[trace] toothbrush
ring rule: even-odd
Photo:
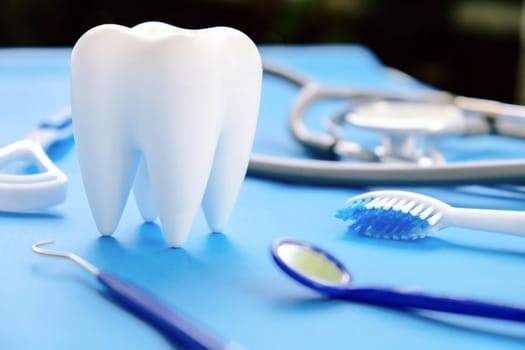
[[[525,236],[525,212],[517,211],[493,210],[460,208],[456,208],[429,196],[405,191],[374,191],[351,197],[347,202],[347,206],[336,213],[337,218],[349,223],[349,229],[357,233],[377,238],[400,240],[416,240],[427,236],[447,227],[458,227],[521,236]]]

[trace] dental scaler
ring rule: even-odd
[[[109,272],[100,269],[76,254],[69,252],[56,251],[42,248],[42,246],[53,243],[55,241],[41,241],[32,245],[32,250],[37,254],[68,259],[72,261],[96,277],[99,282],[104,286],[114,300],[127,309],[153,326],[169,339],[182,348],[190,350],[244,350],[242,346],[234,342],[226,341],[199,326],[179,312],[171,308],[152,295],[135,285]]]

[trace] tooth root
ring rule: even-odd
[[[151,182],[154,192],[155,200],[164,234],[166,239],[171,246],[179,246],[185,242],[191,229],[192,223],[200,205],[209,175],[217,133],[213,133],[205,128],[200,131],[200,136],[187,137],[179,132],[179,140],[186,144],[186,147],[175,147],[165,148],[167,152],[160,152],[156,148],[147,153],[147,163]],[[166,147],[174,142],[167,140]],[[188,131],[185,135],[194,134]],[[190,153],[187,148],[192,148]]]
[[[210,229],[214,232],[223,232],[226,223],[234,206],[236,199],[241,187],[246,171],[249,158],[249,148],[244,145],[251,142],[253,137],[248,133],[240,140],[229,133],[239,133],[239,130],[231,130],[223,134],[218,145],[213,166],[202,203],[202,207]]]
[[[210,229],[214,232],[222,232],[232,211],[245,176],[248,164],[256,127],[259,106],[262,72],[259,55],[256,49],[251,49],[239,50],[242,54],[238,56],[234,66],[235,70],[228,74],[231,80],[230,84],[229,101],[223,126],[223,131],[218,144],[212,169],[203,200],[202,207]],[[245,45],[245,40],[236,41],[236,37],[231,43],[235,45]]]
[[[136,177],[134,182],[133,189],[137,205],[141,214],[143,218],[146,222],[153,222],[157,218],[158,214],[155,204],[154,200],[153,190],[151,186],[148,172],[145,160],[142,158],[139,164]]]
[[[112,100],[115,87],[115,81],[106,79],[110,71],[103,75],[96,71],[96,67],[107,67],[105,63],[114,61],[115,57],[111,50],[104,50],[106,42],[102,43],[102,47],[97,47],[99,40],[90,40],[103,33],[106,28],[111,31],[111,35],[119,36],[118,31],[113,31],[114,26],[107,26],[90,32],[87,39],[76,45],[71,57],[71,91],[73,122],[75,134],[75,141],[85,190],[98,230],[104,234],[112,234],[117,226],[127,199],[136,170],[138,158],[132,147],[132,142],[124,132],[119,133],[114,130],[124,130],[126,126],[122,121],[123,111],[115,107]],[[118,39],[126,39],[121,35]]]
[[[185,242],[191,228],[194,217],[199,209],[210,173],[222,121],[224,97],[221,91],[223,87],[216,76],[221,67],[209,64],[207,48],[203,47],[204,51],[176,66],[171,73],[169,88],[155,92],[150,113],[155,116],[156,123],[148,123],[148,118],[144,118],[139,142],[142,146],[157,209],[165,237],[171,246],[179,246]],[[184,77],[189,73],[191,71],[192,77]],[[191,81],[191,86],[186,82]]]
[[[106,132],[104,128],[96,128],[97,124],[91,121],[92,127],[84,124],[82,134],[77,133],[75,141],[78,149],[78,154],[85,190],[98,230],[103,234],[111,234],[115,231],[121,216],[130,191],[137,165],[137,156],[113,133]],[[104,114],[88,113],[91,118],[104,122]]]

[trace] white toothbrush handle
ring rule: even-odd
[[[494,210],[478,209],[456,208],[451,208],[448,214],[448,225],[466,228],[514,235],[525,236],[525,212],[519,211]]]

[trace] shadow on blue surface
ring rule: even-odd
[[[11,212],[0,212],[0,218],[20,219],[23,220],[31,219],[38,220],[54,220],[61,219],[64,217],[62,213],[49,210],[41,212],[21,212],[17,213]]]
[[[182,293],[186,290],[185,286],[192,283],[206,275],[206,281],[200,281],[205,285],[213,286],[214,281],[234,278],[238,272],[242,273],[243,266],[240,251],[234,246],[226,235],[215,233],[206,234],[203,249],[191,253],[183,248],[169,248],[166,244],[160,226],[155,223],[143,223],[135,232],[131,233],[133,237],[128,244],[124,245],[112,236],[102,236],[94,242],[90,251],[90,256],[102,266],[111,266],[112,270],[130,278],[139,281],[152,290],[161,290]]]
[[[449,188],[448,191],[460,195],[488,199],[486,198],[504,201],[508,201],[508,203],[501,202],[501,204],[496,207],[501,210],[506,209],[516,209],[516,203],[523,207],[525,200],[525,193],[519,186],[507,185],[509,186],[499,185],[494,185],[491,192],[489,187],[463,187]],[[495,205],[484,205],[477,200],[472,207],[481,208],[494,209]],[[449,204],[454,205],[454,202],[448,201]],[[464,205],[465,199],[464,197],[462,202]]]
[[[45,278],[46,279],[56,280],[57,282],[64,283],[76,283],[81,285],[86,288],[92,289],[94,292],[98,289],[96,285],[87,275],[79,274],[75,272],[62,269],[56,269],[55,261],[43,262],[39,262],[31,265],[31,273]]]
[[[495,248],[483,246],[470,245],[454,242],[444,239],[430,236],[419,240],[411,241],[407,241],[379,239],[363,236],[347,230],[341,237],[341,240],[353,243],[360,244],[369,245],[382,249],[416,250],[421,251],[450,250],[480,254],[484,254],[498,256],[512,257],[525,259],[525,251],[512,250]]]
[[[294,297],[291,296],[279,299],[276,303],[277,307],[284,309],[290,312],[304,313],[317,312],[327,308],[344,307],[344,304],[359,304],[389,314],[394,313],[401,316],[414,319],[431,324],[438,327],[444,327],[453,330],[467,333],[469,335],[476,334],[482,336],[519,343],[520,344],[525,341],[525,329],[522,324],[504,321],[495,320],[489,320],[475,317],[456,315],[450,315],[445,313],[421,311],[405,308],[397,308],[373,305],[364,303],[358,303],[321,297]]]

